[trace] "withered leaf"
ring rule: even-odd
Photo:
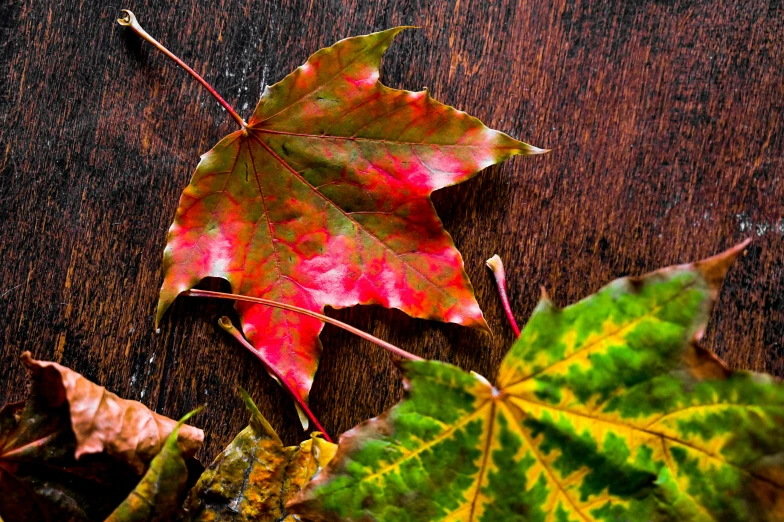
[[[262,522],[304,520],[287,515],[285,504],[296,495],[313,476],[332,459],[338,446],[321,439],[317,433],[297,446],[285,447],[279,438],[245,391],[240,390],[251,416],[249,424],[214,461],[190,492],[185,502],[181,520],[240,521],[255,521]]]
[[[176,514],[180,506],[181,498],[187,488],[188,468],[177,440],[178,433],[185,421],[193,415],[195,411],[182,418],[167,439],[160,453],[153,459],[147,472],[136,487],[123,502],[106,520],[106,522],[161,522],[171,520]]]
[[[166,439],[178,422],[156,413],[139,402],[123,399],[90,381],[79,374],[57,363],[33,360],[29,352],[23,352],[22,362],[41,386],[41,390],[52,406],[68,403],[71,426],[77,442],[74,458],[79,459],[82,455],[104,452],[128,464],[140,474],[144,472],[148,463],[159,453]],[[179,431],[178,441],[186,458],[193,456],[203,441],[203,430],[185,425]]]

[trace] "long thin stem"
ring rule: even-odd
[[[342,322],[319,313],[302,308],[277,301],[234,294],[195,289],[191,289],[182,293],[181,295],[197,297],[208,297],[225,299],[256,303],[299,313],[339,327],[364,339],[376,344],[397,355],[412,361],[422,361],[423,359],[376,337],[361,330]]]
[[[506,288],[506,276],[502,261],[498,255],[494,255],[493,257],[486,261],[487,266],[492,270],[505,313],[512,329],[518,338],[520,335],[520,331],[513,314],[508,298]]]
[[[212,86],[190,67],[151,36],[143,29],[132,12],[125,9],[121,11],[126,15],[122,18],[118,19],[118,23],[124,26],[129,27],[140,37],[148,42],[162,52],[190,74],[205,87],[208,91],[229,113],[232,117],[239,125],[243,129],[247,126],[246,122],[242,119],[228,102],[216,92]]]
[[[246,340],[242,334],[232,323],[227,317],[223,317],[218,321],[220,326],[232,336],[261,361],[267,371],[274,375],[280,384],[285,387],[297,404],[305,413],[328,442],[333,442],[326,431],[305,402],[278,370],[265,359],[262,353],[257,350]]]

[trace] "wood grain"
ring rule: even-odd
[[[152,328],[166,230],[200,155],[235,127],[233,121],[200,86],[114,22],[121,6],[133,9],[146,29],[200,72],[246,117],[252,110],[264,85],[277,81],[321,47],[343,38],[405,23],[422,27],[402,34],[385,59],[382,80],[395,88],[430,88],[435,98],[473,113],[489,125],[554,152],[539,158],[516,158],[461,185],[435,194],[436,207],[463,254],[480,302],[495,333],[493,338],[464,328],[410,319],[401,313],[366,306],[328,313],[422,356],[444,360],[492,377],[512,338],[484,261],[497,252],[508,266],[511,301],[520,322],[533,310],[542,284],[561,306],[576,301],[614,278],[711,255],[749,236],[755,240],[730,273],[705,342],[736,367],[784,375],[784,13],[781,0],[705,1],[403,2],[330,1],[152,2],[110,6],[100,2],[3,0],[0,10],[1,82],[0,173],[0,402],[23,397],[25,377],[17,355],[30,349],[35,357],[63,363],[117,393],[175,418],[203,402],[209,408],[194,421],[208,433],[202,459],[211,459],[247,421],[234,386],[246,387],[287,444],[302,438],[291,402],[256,362],[217,327],[216,318],[231,311],[230,303],[179,300],[156,335]],[[333,436],[391,406],[401,394],[398,372],[385,353],[328,325],[322,337],[326,352],[312,394],[313,409]]]

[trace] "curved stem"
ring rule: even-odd
[[[119,24],[130,28],[140,37],[148,42],[167,56],[184,69],[205,87],[208,91],[229,113],[232,117],[239,125],[243,129],[247,126],[246,122],[242,119],[228,102],[216,92],[212,86],[190,67],[181,60],[146,32],[138,22],[135,16],[131,11],[123,9],[124,17],[117,20]]]
[[[243,336],[227,317],[222,317],[218,322],[220,326],[232,336],[261,361],[267,371],[271,373],[293,398],[297,404],[314,424],[328,442],[333,442],[326,431],[315,416],[306,403],[296,392],[279,371],[264,358],[263,354],[254,348]]]
[[[412,361],[423,361],[423,359],[361,330],[342,322],[319,313],[302,308],[277,301],[234,294],[204,290],[192,289],[181,293],[180,295],[198,297],[209,297],[234,300],[261,304],[302,314],[339,327],[364,339],[374,343],[397,355]]]
[[[492,270],[505,313],[512,329],[518,338],[520,335],[520,331],[513,314],[508,298],[506,288],[506,276],[502,261],[498,255],[494,255],[492,258],[486,261],[487,266]]]

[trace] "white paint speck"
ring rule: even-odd
[[[754,233],[757,237],[762,237],[770,232],[779,234],[784,236],[784,217],[777,222],[762,221],[756,222],[751,219],[746,212],[742,213],[736,214],[735,218],[738,223],[738,227],[741,232]]]
[[[263,92],[267,85],[268,67],[269,66],[265,64],[263,67],[262,74],[261,85],[261,89]]]

